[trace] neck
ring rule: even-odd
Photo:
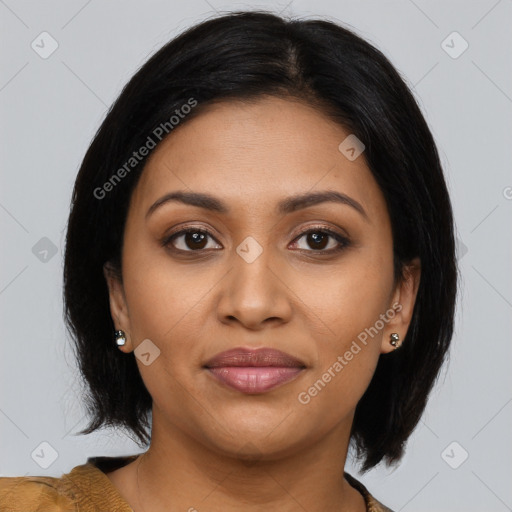
[[[236,455],[215,451],[174,425],[167,425],[163,429],[154,410],[151,446],[135,463],[135,472],[136,512],[156,512],[172,510],[183,510],[191,512],[203,510],[229,512],[242,510],[249,512],[261,511],[263,507],[282,512],[305,510],[316,512],[331,510],[342,512],[357,512],[366,510],[362,496],[344,480],[343,475],[350,433],[350,425],[339,425],[317,442],[306,447],[296,447],[287,453],[276,454],[267,448],[266,452],[250,443],[245,444]]]

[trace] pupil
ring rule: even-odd
[[[310,245],[316,245],[316,249],[321,249],[325,247],[325,241],[327,238],[324,234],[314,233],[309,233],[309,238],[314,242]],[[319,239],[324,239],[322,240],[321,240],[319,245]],[[309,244],[309,239],[308,242]],[[323,241],[324,243],[321,242]]]
[[[202,248],[201,243],[202,242],[206,239],[205,234],[196,232],[192,232],[194,233],[187,233],[186,236],[186,240],[187,244],[190,240],[191,237],[192,241],[192,245],[195,246],[190,248]]]

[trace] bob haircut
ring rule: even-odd
[[[104,426],[121,427],[134,436],[141,447],[150,441],[152,399],[143,382],[134,358],[120,352],[113,341],[114,326],[110,314],[108,290],[103,270],[105,264],[121,278],[121,256],[124,229],[131,195],[148,159],[138,149],[159,143],[159,132],[171,133],[173,116],[181,124],[200,114],[204,106],[219,101],[239,100],[249,103],[267,95],[299,100],[317,109],[357,136],[365,145],[364,158],[385,198],[392,225],[395,283],[403,277],[404,265],[417,256],[421,261],[421,277],[411,323],[401,349],[380,358],[373,378],[357,406],[350,441],[365,472],[384,460],[391,465],[401,459],[406,441],[418,423],[447,353],[453,333],[458,271],[456,261],[452,208],[434,139],[411,92],[395,68],[379,50],[349,30],[327,20],[289,20],[265,11],[238,11],[204,21],[188,29],[160,49],[133,76],[110,109],[84,156],[73,190],[64,257],[64,297],[66,326],[72,337],[80,371],[87,385],[84,399],[90,419],[89,426],[78,434],[88,434]]]

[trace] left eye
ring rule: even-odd
[[[301,234],[296,240],[299,240],[306,237],[306,242],[314,251],[329,252],[339,251],[348,245],[348,240],[337,233],[324,229],[311,229]],[[332,245],[326,249],[329,239],[331,239]],[[299,247],[302,250],[308,250],[307,248]]]

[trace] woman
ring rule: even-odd
[[[290,21],[266,12],[240,12],[214,18],[189,29],[157,52],[131,79],[104,120],[83,161],[75,185],[67,233],[64,276],[66,316],[82,373],[91,391],[86,399],[93,420],[83,434],[105,426],[119,426],[133,434],[145,452],[124,457],[94,457],[61,477],[16,477],[0,479],[1,510],[108,510],[146,512],[177,510],[390,511],[343,469],[350,445],[365,472],[383,461],[391,464],[399,462],[406,442],[419,420],[452,338],[457,276],[451,205],[433,137],[406,84],[382,53],[347,29],[324,20]]]

